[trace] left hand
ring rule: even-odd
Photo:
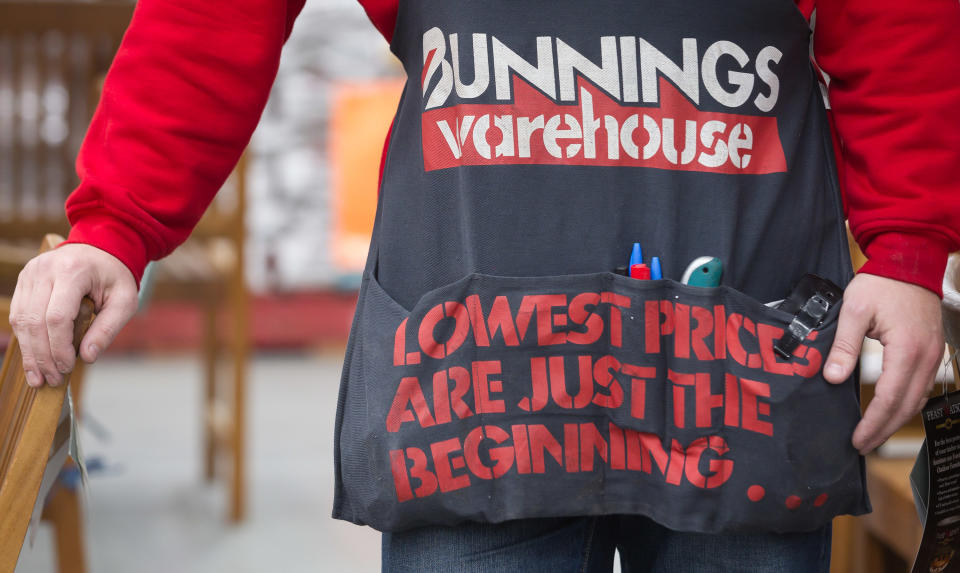
[[[875,393],[853,435],[852,444],[864,455],[878,447],[898,429],[921,410],[931,390],[944,350],[940,301],[936,294],[920,286],[874,275],[858,274],[846,288],[839,318],[837,333],[823,371],[827,382],[838,384],[848,379],[858,362],[864,335],[879,340],[883,346],[882,371],[875,388]]]

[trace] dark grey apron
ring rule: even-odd
[[[614,1],[458,2],[430,0],[402,3],[392,46],[410,78],[398,111],[388,152],[372,244],[344,366],[337,417],[335,517],[387,530],[473,520],[496,522],[523,517],[640,513],[676,530],[812,530],[838,514],[867,510],[862,460],[848,443],[859,414],[856,383],[829,386],[819,374],[836,326],[836,310],[788,362],[771,351],[791,317],[761,303],[785,297],[802,274],[812,272],[844,285],[851,275],[825,112],[809,61],[808,24],[790,0],[667,3]],[[634,240],[663,261],[665,281],[637,281],[608,272],[625,263]],[[675,283],[692,258],[715,255],[724,262],[723,287],[707,289]]]

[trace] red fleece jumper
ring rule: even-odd
[[[103,95],[76,164],[82,182],[66,203],[72,227],[68,242],[92,244],[120,258],[139,280],[147,261],[163,257],[185,240],[247,145],[262,111],[277,70],[281,49],[305,0],[211,0],[179,4],[168,0],[141,0],[103,88]],[[960,248],[960,77],[960,4],[955,0],[795,0],[807,18],[816,6],[815,59],[832,78],[829,91],[839,144],[840,178],[852,231],[870,260],[860,271],[918,284],[940,294],[947,253]],[[391,38],[399,0],[359,0],[385,38]]]

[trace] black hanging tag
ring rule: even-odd
[[[924,527],[922,541],[912,569],[912,573],[960,573],[960,523],[960,392],[952,392],[948,394],[929,399],[922,412],[925,441],[911,476],[915,496],[919,498]]]

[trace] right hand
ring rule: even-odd
[[[37,388],[45,382],[53,386],[61,385],[64,375],[73,370],[76,358],[73,345],[74,324],[83,296],[91,296],[97,315],[80,344],[80,359],[92,364],[137,310],[137,286],[133,274],[119,259],[100,249],[86,244],[67,244],[40,255],[29,261],[20,274],[11,303],[10,323],[19,342],[28,384]]]

